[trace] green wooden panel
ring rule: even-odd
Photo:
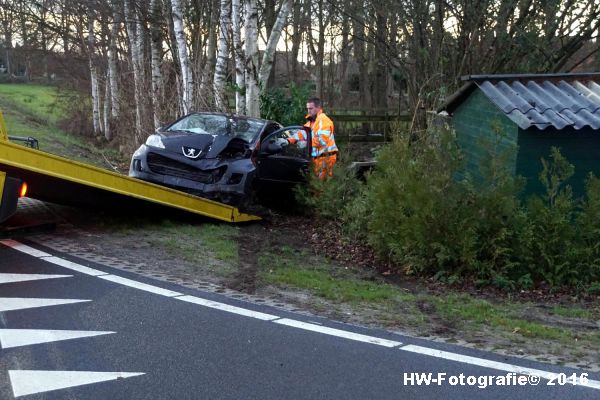
[[[600,176],[600,133],[589,128],[580,130],[566,129],[560,131],[549,128],[542,131],[535,129],[519,130],[519,152],[517,158],[517,173],[527,178],[526,194],[536,193],[540,194],[544,193],[544,189],[539,179],[539,175],[542,170],[541,158],[550,159],[551,146],[560,148],[561,152],[575,168],[575,173],[568,183],[572,186],[575,196],[581,196],[585,192],[584,182],[589,172],[593,172],[596,176]]]

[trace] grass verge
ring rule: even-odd
[[[443,294],[432,294],[420,289],[409,292],[401,287],[388,284],[377,276],[341,266],[304,251],[284,247],[272,250],[259,258],[260,276],[263,285],[272,285],[285,290],[305,291],[329,303],[329,305],[315,304],[316,312],[338,309],[347,315],[364,313],[366,309],[376,322],[392,328],[396,327],[426,336],[432,335],[457,338],[480,343],[483,337],[487,347],[506,349],[507,343],[524,348],[531,354],[538,354],[546,351],[558,357],[565,362],[580,362],[584,366],[591,363],[600,346],[600,333],[596,324],[600,321],[600,306],[588,308],[562,305],[547,306],[519,301],[482,299],[469,294],[449,290]]]
[[[39,141],[40,150],[78,161],[98,166],[104,168],[110,168],[106,159],[124,162],[124,158],[112,149],[98,147],[91,138],[69,135],[57,127],[57,122],[66,116],[67,111],[61,100],[61,95],[56,87],[32,84],[0,84],[0,109],[4,115],[9,135],[35,138]]]

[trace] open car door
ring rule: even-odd
[[[290,126],[278,130],[270,134],[263,139],[261,143],[257,160],[257,177],[261,185],[281,184],[285,186],[289,186],[301,182],[305,181],[311,162],[311,144],[310,129],[302,126]],[[294,138],[293,143],[288,142],[290,138]]]

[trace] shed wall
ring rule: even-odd
[[[475,90],[454,112],[452,120],[459,144],[465,157],[465,169],[476,179],[481,177],[480,167],[483,160],[489,158],[489,154],[484,143],[495,143],[500,137],[500,144],[497,150],[509,152],[508,162],[512,172],[516,173],[516,158],[518,134],[519,128],[479,90]]]
[[[539,179],[542,168],[541,158],[550,159],[551,147],[558,147],[563,155],[575,168],[575,175],[567,182],[572,186],[575,196],[582,196],[585,191],[585,179],[590,171],[600,178],[600,132],[587,128],[577,130],[570,128],[566,128],[559,131],[549,128],[542,131],[533,128],[526,130],[519,130],[518,142],[519,148],[516,173],[523,176],[527,179],[526,190],[526,195],[534,193],[543,194],[545,191]]]

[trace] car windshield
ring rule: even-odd
[[[184,131],[197,134],[224,135],[230,135],[234,137],[240,138],[247,142],[251,142],[261,131],[264,125],[264,121],[253,120],[222,115],[210,114],[191,114],[178,121],[169,127],[166,131]]]

